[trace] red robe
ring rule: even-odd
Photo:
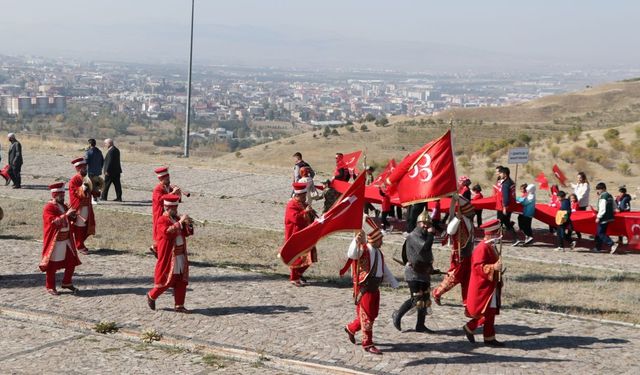
[[[76,174],[71,179],[68,184],[69,192],[69,200],[71,208],[76,209],[78,214],[80,214],[80,206],[87,206],[89,214],[87,216],[86,221],[87,231],[86,236],[95,235],[95,218],[93,208],[92,206],[91,191],[84,192],[83,187],[83,176]]]
[[[162,200],[162,196],[170,193],[170,187],[166,186],[161,182],[153,189],[152,202],[152,225],[153,241],[155,246],[158,242],[156,231],[156,224],[159,218],[163,215],[164,209],[164,205]]]
[[[39,266],[41,271],[46,272],[50,263],[50,258],[53,252],[58,234],[61,228],[70,227],[71,224],[66,215],[66,211],[70,208],[64,203],[64,211],[61,211],[57,203],[50,201],[45,204],[43,211],[43,244],[41,260]],[[71,248],[64,260],[65,265],[64,268],[69,265],[76,266],[82,264],[77,254],[73,241],[69,241]]]
[[[193,234],[193,230],[187,226],[183,228],[179,222],[174,223],[166,212],[159,217],[156,224],[156,228],[158,235],[157,249],[158,255],[154,276],[154,286],[158,288],[170,285],[174,276],[173,272],[176,254],[174,252],[176,238],[180,233],[184,238],[184,256],[185,260],[182,274],[183,282],[188,283],[188,257],[186,236],[187,237]]]
[[[498,280],[499,276],[498,272],[494,270],[493,266],[499,259],[497,251],[493,243],[488,243],[482,240],[475,248],[471,257],[471,272],[467,297],[467,311],[474,319],[483,316],[492,299],[493,294],[497,292],[496,299],[496,314],[499,313],[501,284]]]
[[[306,204],[299,202],[293,198],[291,198],[286,207],[284,224],[285,226],[285,242],[295,233],[307,227],[312,221],[307,212],[305,212]],[[314,246],[307,254],[306,256],[302,256],[294,261],[290,266],[290,268],[294,268],[307,267],[317,260],[317,252]]]

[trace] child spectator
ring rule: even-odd
[[[558,185],[557,184],[553,184],[550,188],[550,199],[549,206],[552,207],[559,207],[558,193],[559,189]],[[550,233],[554,233],[556,227],[552,225],[549,225],[549,231]]]
[[[565,251],[565,242],[569,243],[572,251],[575,247],[576,242],[571,240],[571,231],[572,225],[570,217],[571,211],[571,205],[569,199],[566,198],[566,193],[563,191],[559,191],[557,195],[558,196],[559,210],[566,211],[566,215],[563,222],[559,223],[556,221],[557,226],[556,230],[557,238],[557,246],[556,251]]]
[[[482,199],[483,197],[481,186],[478,183],[471,188],[472,193],[471,197],[471,201]],[[477,222],[477,227],[480,227],[482,224],[482,214],[483,210],[481,209],[477,209],[476,211],[475,209],[475,214]]]
[[[523,213],[518,216],[518,225],[521,231],[525,234],[525,238],[523,242],[518,240],[515,245],[516,246],[522,244],[527,245],[533,242],[532,221],[535,211],[536,192],[536,188],[534,184],[523,184],[520,186],[521,190],[521,196],[516,198],[516,201],[522,204],[523,208]]]
[[[616,207],[616,212],[627,212],[631,211],[630,203],[632,198],[627,192],[626,186],[621,186],[619,189],[619,195],[617,195],[615,199]],[[618,242],[621,246],[623,243],[623,236],[619,236]]]

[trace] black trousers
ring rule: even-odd
[[[10,177],[13,182],[14,186],[20,187],[21,185],[21,165],[17,166],[14,167],[11,165],[8,171]]]
[[[518,223],[520,230],[527,236],[531,238],[533,234],[532,229],[532,217],[528,217],[524,215],[519,215],[518,218]]]
[[[112,183],[113,183],[115,189],[116,195],[116,199],[121,200],[122,198],[122,191],[120,179],[120,175],[105,175],[104,179],[105,183],[104,189],[101,195],[101,200],[106,201],[108,196],[108,192]]]
[[[497,211],[497,216],[500,221],[505,228],[510,232],[514,233],[515,231],[512,224],[511,223],[511,212],[508,212],[505,214],[500,210]]]

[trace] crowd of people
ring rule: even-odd
[[[505,345],[496,339],[495,316],[499,313],[503,271],[500,245],[504,231],[510,234],[516,246],[530,245],[535,241],[532,225],[537,197],[535,184],[521,184],[517,196],[515,182],[511,179],[509,167],[497,166],[497,178],[493,188],[496,206],[496,218],[484,222],[482,210],[473,208],[472,202],[483,198],[481,185],[473,185],[470,178],[462,175],[458,180],[458,190],[452,199],[448,212],[440,212],[440,202],[413,204],[406,209],[406,229],[401,261],[410,295],[394,312],[392,318],[394,327],[401,331],[403,317],[414,308],[417,313],[415,332],[433,333],[425,324],[433,302],[440,306],[442,296],[458,284],[461,288],[460,301],[469,320],[460,331],[470,342],[475,343],[475,330],[482,326],[484,344],[498,348]],[[68,184],[69,200],[65,202],[65,183],[59,182],[49,185],[51,200],[43,207],[43,246],[39,268],[46,273],[45,286],[47,293],[54,296],[59,294],[55,280],[56,271],[64,270],[61,288],[77,293],[73,280],[74,271],[81,263],[78,253],[89,254],[85,241],[97,232],[94,206],[101,199],[106,201],[110,184],[115,185],[116,201],[122,201],[120,153],[111,139],[105,140],[106,156],[96,145],[95,139],[90,139],[86,154],[71,161],[75,171]],[[393,214],[399,223],[404,213],[395,211],[390,199],[391,193],[383,183],[380,187],[381,204],[379,210],[371,204],[364,205],[364,227],[355,234],[346,253],[347,261],[340,274],[351,270],[356,317],[344,327],[348,340],[356,345],[356,335],[361,332],[361,344],[364,350],[372,354],[382,354],[373,341],[373,326],[379,312],[381,283],[386,282],[396,289],[398,282],[387,265],[382,249],[385,232],[392,229],[388,217]],[[180,313],[190,313],[185,304],[189,273],[187,238],[194,234],[193,221],[187,214],[178,214],[178,206],[186,192],[172,184],[168,166],[154,169],[158,182],[152,193],[152,243],[149,250],[156,258],[153,286],[145,296],[149,308],[155,311],[158,298],[169,288],[173,288],[174,310]],[[555,185],[550,188],[550,205],[559,208],[555,226],[551,228],[557,237],[557,250],[575,246],[571,213],[591,208],[596,212],[597,229],[594,251],[600,251],[606,244],[614,254],[618,245],[605,233],[616,211],[625,212],[631,210],[631,197],[623,186],[614,199],[602,181],[595,186],[598,197],[596,208],[589,205],[590,186],[585,174],[581,172],[570,196]],[[335,169],[332,177],[317,186],[314,182],[315,172],[298,151],[293,156],[294,162],[291,198],[287,203],[284,217],[285,241],[311,224],[319,215],[313,207],[316,201],[323,200],[323,214],[331,209],[340,194],[333,186],[334,181],[346,182],[356,178],[356,172],[346,166],[341,153],[335,155]],[[314,247],[290,264],[289,282],[301,288],[309,283],[304,273],[317,259],[317,251]],[[432,289],[431,274],[441,273],[434,268],[433,244],[438,240],[450,247],[449,267],[440,283]],[[11,142],[8,174],[15,188],[20,188],[20,172],[22,164],[22,148],[14,133],[8,135]],[[373,168],[365,165],[363,171],[369,184],[373,182]],[[525,237],[520,238],[512,220],[513,212],[518,212],[518,228]],[[97,189],[102,174],[105,185]],[[476,242],[477,232],[482,232],[482,238]]]

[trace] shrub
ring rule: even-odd
[[[360,130],[363,132],[367,132],[368,130],[368,126],[367,128],[366,124],[362,124],[360,127]]]
[[[553,136],[553,138],[556,144],[560,143],[563,139],[564,138],[564,134],[562,133],[555,133]]]
[[[518,140],[521,142],[525,145],[529,145],[532,139],[528,134],[522,133],[520,135],[519,133]]]
[[[390,121],[386,118],[380,118],[375,121],[375,125],[380,126],[386,126],[389,122]]]
[[[639,139],[640,139],[640,126],[636,126],[634,130],[635,130],[636,138]]]
[[[489,168],[484,171],[486,180],[491,181],[489,182],[493,181],[493,179],[495,172],[495,168]]]
[[[573,126],[568,132],[569,139],[570,139],[575,142],[576,141],[578,141],[582,132],[582,127],[579,125],[575,126]]]
[[[340,135],[338,131],[336,130],[338,129],[334,129],[331,131],[331,135],[339,136]]]
[[[618,139],[619,135],[620,134],[618,130],[611,128],[613,129],[608,129],[604,134],[604,138],[609,141],[616,140]]]
[[[618,164],[618,169],[621,174],[625,176],[630,176],[631,174],[631,170],[630,165],[626,162],[622,162]]]
[[[458,160],[460,164],[463,168],[469,168],[471,165],[468,157],[466,156],[460,156]]]
[[[550,149],[551,155],[555,158],[557,158],[560,150],[558,146],[551,146]]]
[[[371,122],[376,120],[375,116],[372,114],[370,113],[366,115],[364,119],[365,122]]]
[[[589,135],[589,139],[586,144],[588,148],[598,148],[598,143],[595,139],[590,136]]]

